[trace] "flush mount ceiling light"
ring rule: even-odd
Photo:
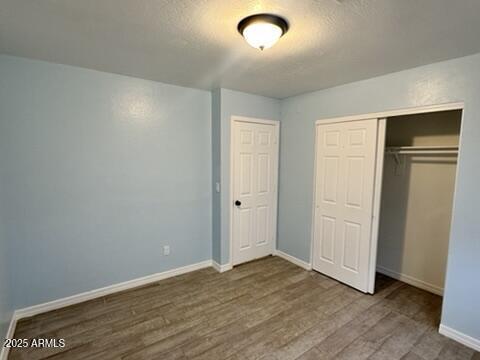
[[[252,47],[262,50],[272,47],[288,30],[288,23],[284,18],[271,14],[255,14],[247,17],[240,21],[237,28],[239,32]]]

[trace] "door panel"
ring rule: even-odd
[[[234,121],[232,125],[233,143],[233,199],[242,202],[239,206],[233,204],[232,229],[233,261],[234,265],[272,254],[275,246],[274,241],[276,218],[276,194],[278,151],[277,137],[278,127],[274,125],[242,121]]]
[[[257,207],[257,219],[256,223],[257,227],[257,245],[260,245],[265,244],[268,242],[269,230],[269,208],[270,207],[261,205],[262,206]]]
[[[314,248],[313,265],[314,269],[367,293],[370,252],[370,240],[373,205],[377,131],[377,119],[317,125],[315,203]]]
[[[348,157],[346,160],[347,166],[346,183],[347,181],[346,198],[346,206],[357,208],[361,208],[362,204],[363,192],[363,187],[364,159],[363,157]]]
[[[253,212],[251,208],[244,208],[239,210],[239,216],[240,249],[250,249],[252,245],[252,234],[253,216]]]
[[[337,203],[337,191],[338,181],[339,161],[339,157],[325,157],[324,162],[324,169],[323,178],[324,184],[323,201],[333,204]]]
[[[240,153],[240,175],[241,173],[240,182],[240,194],[244,196],[247,195],[252,195],[252,191],[253,161],[252,157],[253,157],[251,153]]]
[[[360,254],[359,252],[360,238],[361,226],[362,225],[346,221],[345,220],[344,227],[344,239],[342,259],[342,266],[346,269],[358,273],[359,269],[359,258]]]
[[[320,248],[320,255],[323,260],[332,263],[334,262],[335,233],[336,223],[336,219],[326,216],[322,216],[322,222],[320,228],[322,232]]]
[[[269,192],[269,188],[270,170],[270,154],[266,153],[262,153],[258,155],[258,194],[265,194]]]

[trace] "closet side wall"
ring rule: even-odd
[[[391,155],[385,156],[379,236],[377,270],[437,293],[443,292],[447,258],[456,170],[456,156],[422,156],[418,155],[401,157],[405,162],[404,168],[396,169],[396,163]],[[425,146],[458,145],[461,116],[461,111],[446,112],[406,116],[387,119],[387,146]]]

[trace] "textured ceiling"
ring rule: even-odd
[[[208,89],[222,87],[279,98],[362,79],[438,61],[480,52],[480,0],[258,0],[0,0],[0,53],[22,56],[144,78],[179,85]],[[290,23],[290,31],[272,48],[262,52],[248,46],[236,30],[237,21],[248,15],[260,12],[272,12],[286,17]]]

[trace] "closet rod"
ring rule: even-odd
[[[458,146],[399,146],[397,147],[388,147],[384,150],[390,154],[458,154]]]
[[[395,162],[400,165],[400,160],[399,155],[458,155],[458,146],[400,146],[398,147],[387,147],[385,150],[386,153],[394,156]]]
[[[406,155],[410,154],[415,155],[419,155],[426,154],[424,155],[431,154],[439,155],[446,154],[458,154],[458,150],[397,150],[391,151],[393,150],[387,150],[387,153],[392,154]]]
[[[450,146],[390,146],[385,149],[390,150],[443,150],[441,149],[450,150],[458,150],[458,146],[452,146],[448,145]]]

